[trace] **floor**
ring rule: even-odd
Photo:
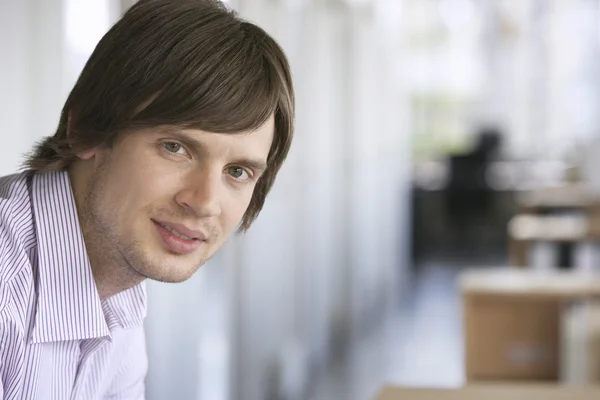
[[[415,274],[411,290],[388,325],[362,341],[348,362],[334,367],[329,375],[320,382],[314,395],[311,400],[372,400],[383,386],[390,384],[409,386],[446,387],[460,386],[464,379],[463,352],[460,299],[456,284],[458,275],[465,266],[475,265],[482,266],[501,265],[504,260],[490,258],[486,260],[472,261],[456,260],[430,261],[422,263]]]

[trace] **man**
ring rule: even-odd
[[[64,106],[57,131],[37,145],[27,159],[25,172],[0,179],[0,399],[143,399],[147,365],[142,324],[145,313],[145,278],[176,283],[187,279],[214,254],[234,229],[247,230],[259,213],[289,149],[293,130],[294,96],[288,63],[280,47],[262,29],[243,21],[215,0],[141,0],[103,37],[87,63]]]

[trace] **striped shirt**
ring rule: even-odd
[[[83,240],[69,178],[67,172],[55,172],[39,174],[25,173],[0,178],[0,400],[63,399],[83,400],[92,399],[143,399],[147,363],[143,323],[146,312],[146,296],[144,283],[101,301],[93,277]]]

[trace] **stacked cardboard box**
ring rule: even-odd
[[[571,304],[573,305],[564,308],[561,329],[561,382],[578,385],[600,382],[600,302],[589,301]]]
[[[585,370],[593,375],[593,362],[600,361],[600,354],[593,340],[579,341],[569,338],[565,323],[566,310],[573,305],[592,301],[600,297],[600,276],[559,271],[544,272],[503,268],[468,270],[461,275],[460,286],[463,300],[466,374],[467,382],[498,381],[557,381],[568,374],[565,370],[576,371],[577,362],[591,363]],[[581,349],[582,344],[585,348],[586,360],[579,357],[568,357],[565,352],[569,347]],[[597,323],[588,322],[579,326],[586,326],[587,331],[573,330],[590,338]],[[584,383],[596,379],[587,375],[579,380]],[[568,347],[570,339],[579,344]],[[587,319],[593,315],[588,312]]]

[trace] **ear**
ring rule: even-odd
[[[69,109],[67,112],[67,124],[66,133],[67,137],[70,137],[72,135],[73,119],[73,114],[72,109]]]
[[[67,129],[66,133],[68,138],[72,134],[72,130],[74,118],[73,115],[73,110],[69,108],[67,115]],[[93,149],[82,152],[76,153],[77,157],[83,160],[88,160],[93,158],[97,153],[97,149]]]
[[[96,149],[92,149],[84,152],[77,153],[76,156],[81,159],[84,160],[88,160],[92,158],[96,155],[97,151]]]

